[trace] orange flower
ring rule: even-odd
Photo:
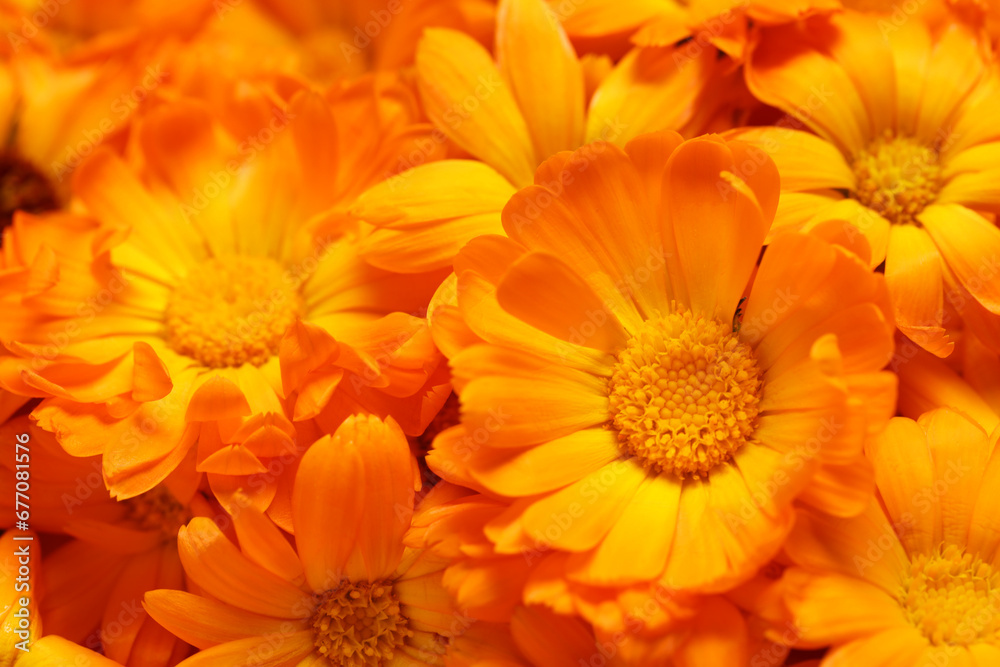
[[[607,659],[610,664],[639,667],[671,660],[670,665],[747,664],[751,656],[764,655],[770,664],[787,654],[787,646],[769,642],[763,635],[771,626],[758,616],[741,611],[745,598],[753,602],[754,612],[775,597],[760,582],[744,585],[732,601],[719,596],[693,596],[667,590],[660,585],[623,587],[612,592],[564,578],[567,554],[552,554],[545,547],[518,554],[499,554],[482,529],[507,511],[507,503],[486,493],[476,494],[443,481],[427,493],[414,516],[406,544],[429,549],[449,563],[441,580],[462,610],[485,623],[478,623],[453,644],[452,658],[473,661],[512,644],[502,626],[509,624],[520,651],[511,650],[510,661],[542,667],[554,664],[536,657],[562,655],[562,660]],[[545,627],[545,636],[531,636],[530,627]],[[532,604],[546,604],[552,611]],[[548,646],[542,652],[537,643]],[[469,486],[479,487],[473,479]]]
[[[954,346],[943,324],[944,298],[982,310],[965,316],[970,327],[1000,314],[1000,288],[994,258],[1000,251],[1000,232],[990,215],[1000,209],[994,188],[1000,144],[987,119],[1000,101],[1000,78],[985,49],[966,28],[954,23],[934,31],[917,17],[898,24],[851,11],[830,18],[765,31],[747,66],[747,83],[762,101],[785,110],[791,117],[777,127],[737,130],[730,136],[754,142],[768,151],[778,164],[783,190],[771,239],[790,229],[865,238],[868,247],[861,251],[873,268],[885,262],[885,274],[900,331],[938,356],[948,355]]]
[[[29,424],[28,417],[17,417],[0,428],[0,438],[12,443],[16,434],[29,434],[31,482],[30,524],[38,530],[69,535],[75,538],[44,554],[36,551],[34,564],[44,566],[44,591],[39,597],[40,616],[46,633],[59,635],[102,652],[123,665],[142,667],[174,665],[191,650],[149,619],[140,604],[144,593],[157,588],[185,588],[185,581],[177,555],[177,529],[194,513],[209,515],[213,510],[190,482],[176,475],[160,487],[120,503],[111,499],[103,484],[99,457],[77,458],[64,453],[51,434]],[[13,457],[3,463],[4,475],[0,482],[3,516],[15,517]]]
[[[163,90],[171,71],[171,49],[202,25],[211,5],[211,0],[126,0],[85,0],[70,2],[50,0],[20,0],[0,6],[0,30],[5,37],[0,48],[0,130],[5,142],[0,154],[0,225],[9,225],[14,209],[36,213],[61,207],[69,198],[69,178],[80,162],[100,145],[108,144],[120,149],[135,114]]]
[[[895,377],[880,371],[892,354],[892,327],[883,282],[846,251],[807,235],[789,235],[772,243],[754,272],[779,192],[774,164],[746,144],[710,137],[684,142],[675,132],[640,136],[622,150],[603,142],[554,157],[539,168],[535,184],[517,193],[504,210],[505,237],[480,237],[464,248],[455,262],[457,280],[443,287],[430,316],[436,341],[450,360],[461,405],[464,437],[439,436],[428,462],[434,472],[459,484],[468,477],[508,503],[508,510],[485,527],[498,553],[515,554],[544,549],[563,560],[548,572],[555,592],[564,580],[605,589],[657,583],[684,594],[722,592],[745,580],[776,554],[794,519],[793,501],[836,514],[860,513],[870,497],[871,477],[860,458],[865,433],[882,427],[895,408]],[[448,302],[446,287],[455,289],[454,305]]]
[[[7,139],[0,153],[0,226],[9,226],[15,210],[37,213],[60,208],[68,201],[70,176],[83,159],[99,146],[105,144],[118,146],[143,100],[164,82],[165,75],[153,48],[147,48],[141,55],[131,54],[132,59],[118,53],[98,63],[67,64],[28,52],[9,62],[0,62],[0,130]]]
[[[253,0],[249,2],[218,3],[215,20],[210,23],[205,35],[225,43],[230,56],[238,54],[261,68],[279,70],[292,75],[303,76],[317,83],[327,83],[341,77],[358,75],[371,70],[399,70],[412,65],[417,42],[426,27],[445,27],[461,31],[485,40],[492,27],[494,5],[488,0],[350,0],[343,2],[330,2],[326,0],[307,0],[291,3],[280,0]]]
[[[445,563],[430,553],[405,548],[402,541],[413,511],[415,468],[404,436],[394,421],[361,416],[349,418],[333,435],[322,438],[307,451],[295,479],[293,502],[295,549],[265,516],[248,504],[232,517],[241,546],[236,548],[209,519],[195,519],[180,532],[180,556],[188,575],[208,597],[175,591],[148,592],[145,605],[153,617],[178,636],[203,650],[183,663],[183,666],[233,664],[255,659],[278,664],[299,664],[310,659],[318,664],[326,657],[344,666],[393,665],[442,665],[448,638],[462,633],[470,621],[455,610],[439,580]]]
[[[341,210],[355,194],[393,168],[397,155],[421,135],[397,100],[379,97],[372,79],[334,88],[327,98],[300,92],[287,110],[275,110],[251,137],[231,138],[195,102],[180,102],[153,109],[136,132],[143,167],[134,169],[109,151],[100,150],[76,173],[75,193],[100,226],[79,218],[55,221],[22,218],[4,245],[12,247],[11,280],[25,281],[1,328],[16,357],[0,358],[0,386],[15,393],[48,398],[32,413],[43,428],[55,432],[68,452],[80,456],[102,454],[105,481],[115,497],[132,497],[155,487],[183,461],[196,440],[198,470],[225,476],[264,472],[263,459],[295,453],[296,421],[313,419],[330,431],[351,411],[395,415],[409,434],[419,434],[449,392],[423,318],[426,299],[444,275],[401,276],[370,267],[357,257],[357,234]],[[275,495],[274,480],[259,490],[262,509]],[[72,236],[40,237],[52,225],[74,231]],[[82,274],[81,282],[59,281],[62,274]],[[366,114],[367,124],[338,125]],[[90,265],[78,262],[87,252],[96,258]]]
[[[776,25],[791,22],[814,15],[841,9],[841,0],[667,0],[660,2],[597,0],[575,0],[571,3],[553,3],[554,9],[574,42],[603,50],[615,51],[628,41],[643,46],[667,46],[692,37],[681,51],[689,53],[718,49],[739,61],[743,58],[749,42],[749,25]]]
[[[995,433],[992,438],[961,414],[944,408],[923,415],[918,421],[895,417],[882,435],[872,441],[868,453],[875,467],[878,496],[862,515],[852,518],[836,518],[803,511],[785,548],[795,565],[784,574],[785,599],[795,619],[804,646],[834,645],[823,665],[927,664],[980,665],[1000,664],[1000,628],[997,621],[999,574],[997,568],[996,479],[1000,466]]]
[[[726,95],[700,100],[706,84],[719,68],[714,54],[706,51],[689,58],[669,49],[633,50],[590,91],[584,67],[557,22],[552,21],[543,0],[501,0],[496,33],[496,58],[468,35],[445,29],[428,29],[418,48],[416,60],[418,86],[428,115],[437,127],[429,146],[450,140],[478,161],[463,159],[444,160],[425,165],[422,153],[409,156],[400,166],[413,168],[377,185],[361,196],[352,211],[356,217],[377,227],[365,241],[365,256],[374,264],[395,270],[421,271],[449,266],[462,245],[479,234],[502,233],[500,211],[517,189],[529,185],[537,165],[561,151],[572,150],[598,138],[620,144],[645,131],[699,127],[711,122],[712,111],[729,106]]]

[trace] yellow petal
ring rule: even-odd
[[[426,31],[417,51],[416,62],[419,88],[429,117],[445,134],[465,150],[494,168],[516,186],[530,184],[537,161],[527,124],[510,91],[486,50],[472,38],[456,31],[432,28]]]

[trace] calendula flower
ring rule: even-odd
[[[102,454],[105,481],[115,497],[128,498],[152,489],[182,463],[197,440],[197,469],[211,474],[241,476],[268,470],[262,459],[296,454],[296,421],[314,419],[330,431],[354,410],[396,415],[408,433],[419,434],[447,394],[447,379],[435,374],[440,361],[426,330],[423,307],[442,275],[402,276],[368,266],[357,256],[357,235],[338,207],[372,182],[419,133],[398,125],[403,109],[372,94],[370,80],[332,90],[328,98],[301,92],[287,110],[277,109],[251,137],[233,138],[220,131],[200,104],[184,101],[158,108],[145,119],[138,135],[144,169],[136,171],[109,150],[98,150],[77,172],[73,190],[89,214],[113,234],[82,248],[60,246],[90,237],[57,235],[43,242],[35,256],[22,254],[20,274],[32,275],[35,264],[50,277],[78,270],[85,278],[65,293],[55,278],[34,292],[24,292],[2,327],[15,357],[0,358],[0,386],[17,394],[47,398],[32,414],[43,428],[56,433],[65,449],[78,457]],[[362,111],[386,122],[364,133],[334,123],[335,116],[351,120]],[[274,475],[256,493],[263,508],[274,498]],[[85,251],[97,256],[91,266],[73,263]],[[77,219],[67,229],[84,229],[88,223]]]
[[[983,121],[999,101],[1000,78],[984,45],[964,26],[953,23],[935,30],[916,17],[900,23],[850,11],[828,18],[764,31],[746,67],[747,82],[756,96],[790,115],[780,126],[735,131],[733,137],[756,142],[776,160],[782,177],[782,193],[772,237],[791,229],[843,234],[868,241],[863,252],[873,268],[883,263],[897,323],[903,333],[938,356],[950,354],[954,344],[944,326],[944,302],[952,280],[990,315],[1000,314],[1000,283],[994,258],[1000,250],[1000,232],[990,215],[997,210],[996,189],[991,186],[999,174],[994,156],[1000,148],[990,124]]]
[[[582,64],[557,21],[552,20],[544,0],[501,0],[498,10],[494,57],[469,35],[446,29],[428,29],[418,47],[416,59],[417,81],[428,116],[438,128],[427,148],[449,139],[475,159],[440,160],[427,165],[421,152],[404,157],[400,166],[411,169],[384,181],[363,194],[351,211],[356,217],[377,227],[365,240],[365,257],[374,264],[395,270],[420,271],[449,266],[460,247],[479,234],[502,233],[500,211],[517,189],[530,185],[535,169],[547,158],[600,138],[621,145],[642,132],[665,129],[683,129],[689,122],[700,127],[712,116],[696,103],[717,66],[714,54],[706,52],[684,58],[671,49],[635,50],[625,55],[590,94]],[[713,110],[728,103],[723,97],[704,105]]]
[[[3,96],[0,112],[0,129],[5,139],[0,154],[0,226],[7,227],[11,222],[15,211],[38,213],[59,209],[68,202],[70,177],[81,161],[101,144],[119,145],[134,116],[147,96],[164,81],[165,75],[149,48],[142,57],[131,61],[118,54],[101,62],[69,65],[38,54],[26,53],[13,60],[0,63],[0,90]]]
[[[210,515],[213,507],[196,491],[197,480],[174,474],[166,483],[136,497],[120,502],[111,498],[102,481],[100,457],[76,458],[63,451],[52,435],[32,425],[26,415],[14,419],[0,427],[0,436],[11,442],[19,434],[27,434],[30,451],[30,524],[38,530],[74,537],[44,554],[36,547],[33,563],[45,567],[44,592],[39,597],[38,613],[46,631],[102,652],[122,665],[147,667],[175,665],[191,650],[151,620],[141,607],[142,596],[149,590],[161,588],[185,588],[186,584],[177,554],[177,531],[193,514]],[[14,501],[15,467],[13,459],[3,462],[4,476],[0,481],[5,516],[16,517]]]
[[[639,136],[622,150],[604,142],[550,159],[536,173],[536,184],[520,191],[504,209],[505,236],[480,237],[465,247],[456,260],[456,303],[440,298],[430,317],[436,338],[450,361],[468,440],[433,451],[428,463],[441,476],[465,475],[508,503],[508,510],[484,529],[499,553],[520,554],[544,549],[565,556],[564,568],[551,571],[553,579],[608,588],[655,583],[684,594],[722,592],[747,579],[776,554],[794,519],[793,500],[836,514],[858,513],[869,500],[871,479],[860,457],[865,432],[881,428],[894,410],[895,380],[881,369],[892,353],[892,326],[882,280],[848,252],[806,235],[790,235],[773,243],[756,266],[778,196],[778,176],[771,161],[747,145],[711,137],[684,142],[675,132]]]
[[[8,225],[15,210],[37,213],[62,207],[68,202],[70,177],[78,165],[100,145],[110,145],[120,150],[134,117],[161,93],[169,74],[171,54],[202,24],[211,4],[211,0],[143,0],[139,2],[100,1],[64,2],[30,0],[6,3],[0,10],[0,30],[5,37],[0,48],[0,130],[4,142],[0,154],[0,225]]]
[[[780,605],[771,578],[761,575],[724,597],[688,595],[659,586],[640,585],[609,590],[564,578],[570,555],[543,547],[516,554],[499,553],[482,528],[501,519],[509,505],[486,490],[479,494],[443,481],[425,495],[416,513],[406,542],[414,547],[428,548],[448,562],[442,581],[460,607],[475,618],[487,621],[472,628],[453,647],[452,656],[470,654],[484,660],[481,650],[495,651],[511,642],[495,626],[509,624],[511,628],[527,618],[535,619],[528,627],[539,626],[550,615],[535,604],[557,613],[551,625],[545,623],[545,637],[555,635],[548,627],[583,627],[582,641],[566,643],[556,639],[551,650],[576,660],[581,646],[585,655],[599,655],[616,665],[639,666],[655,664],[688,665],[715,664],[756,666],[750,661],[755,658],[777,665],[789,651],[783,612],[769,609]],[[444,437],[460,446],[464,435],[451,433]],[[775,642],[764,635],[775,627],[781,627]],[[518,664],[538,664],[517,656]],[[475,480],[469,479],[468,486],[481,487]],[[539,655],[532,649],[525,649],[525,655]]]
[[[344,2],[314,0],[292,3],[275,0],[253,0],[249,2],[217,2],[215,15],[198,37],[199,41],[211,40],[222,46],[220,57],[233,62],[243,60],[246,71],[268,71],[305,79],[318,84],[327,84],[339,78],[356,77],[368,71],[398,71],[412,65],[417,42],[426,27],[447,27],[485,39],[492,29],[494,5],[487,0],[351,0]]]
[[[237,548],[209,519],[195,519],[180,532],[180,557],[189,576],[206,597],[175,591],[154,591],[146,595],[145,605],[152,616],[178,636],[203,650],[182,665],[242,664],[245,660],[268,660],[278,664],[329,664],[359,667],[382,665],[443,665],[448,637],[461,635],[472,621],[457,612],[439,581],[445,563],[431,553],[405,548],[402,541],[413,511],[415,468],[405,437],[394,421],[362,416],[349,418],[333,435],[322,438],[307,451],[295,479],[293,498],[295,548],[265,516],[248,504],[232,517],[241,546]]]
[[[784,549],[795,564],[783,577],[786,602],[794,617],[804,646],[834,645],[823,665],[925,664],[988,665],[1000,663],[1000,629],[997,622],[998,590],[995,478],[1000,467],[995,438],[960,413],[943,408],[924,414],[918,421],[894,417],[885,432],[872,441],[868,453],[875,467],[878,500],[855,518],[836,518],[803,511]]]
[[[680,52],[690,54],[718,49],[737,60],[744,58],[748,46],[750,25],[777,25],[841,9],[841,0],[668,0],[653,3],[633,0],[617,3],[607,0],[574,0],[573,4],[553,2],[553,8],[574,43],[612,51],[622,48],[622,44],[629,42],[643,46],[665,46],[689,39]]]

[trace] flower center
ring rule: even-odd
[[[644,468],[673,473],[676,477],[705,477],[713,468],[729,460],[754,432],[762,382],[751,347],[739,341],[730,326],[683,311],[647,321],[620,353],[610,381],[610,408],[622,448],[639,459]]]
[[[244,362],[259,366],[277,352],[280,339],[302,310],[302,300],[297,289],[297,283],[286,274],[278,263],[268,258],[235,256],[209,260],[189,274],[174,290],[169,300],[166,312],[167,339],[174,350],[212,368],[241,366]]]
[[[352,582],[344,580],[337,588],[322,595],[312,620],[315,633],[315,648],[329,663],[338,667],[374,667],[392,659],[394,653],[413,632],[407,627],[408,619],[401,614],[400,606],[389,582]]]
[[[169,538],[175,537],[180,527],[184,525],[191,517],[190,513],[164,486],[160,485],[136,497],[123,501],[127,506],[126,519],[132,522],[139,528],[145,530],[160,530]]]
[[[12,222],[14,211],[21,210],[33,213],[41,213],[59,208],[59,198],[55,188],[47,176],[29,162],[11,153],[0,153],[0,227],[6,227]]]
[[[908,576],[897,598],[909,621],[935,645],[950,644],[966,645],[977,641],[998,642],[1000,634],[1000,574],[980,559],[954,545],[940,547],[933,555],[921,554],[912,560]]]
[[[894,224],[917,224],[916,216],[937,197],[942,181],[942,172],[937,151],[909,137],[898,137],[888,131],[856,156],[852,166],[857,179],[854,197],[865,206],[877,212]]]

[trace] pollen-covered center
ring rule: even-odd
[[[395,652],[412,633],[389,582],[351,582],[345,580],[336,588],[322,595],[312,619],[316,651],[325,658],[329,664],[339,667],[373,667],[385,664],[392,659]]]
[[[898,136],[891,132],[887,132],[875,140],[865,149],[857,154],[852,165],[857,181],[854,197],[865,206],[877,212],[893,224],[915,224],[917,215],[937,197],[942,183],[942,172],[937,151],[910,137]]]
[[[751,348],[738,340],[731,326],[684,311],[646,321],[642,329],[635,334],[620,353],[610,381],[609,397],[613,422],[623,449],[637,458],[646,469],[672,473],[678,477],[704,478],[713,468],[729,460],[754,432],[760,398],[761,377]]]
[[[191,357],[207,367],[237,367],[245,363],[261,365],[277,352],[280,339],[301,311],[302,301],[295,282],[273,259],[258,257],[233,256],[210,259],[192,272],[172,291],[166,311],[167,338],[172,348],[179,353]]]
[[[995,643],[1000,639],[1000,574],[978,557],[968,553],[956,545],[946,545],[930,555],[922,554],[912,559],[910,569],[898,598],[907,618],[934,645],[956,644],[964,645],[981,641]]]
[[[160,485],[147,492],[135,497],[123,501],[127,508],[125,518],[138,528],[142,530],[161,530],[166,537],[174,538],[179,530],[192,516],[185,506],[180,502],[164,486]]]

